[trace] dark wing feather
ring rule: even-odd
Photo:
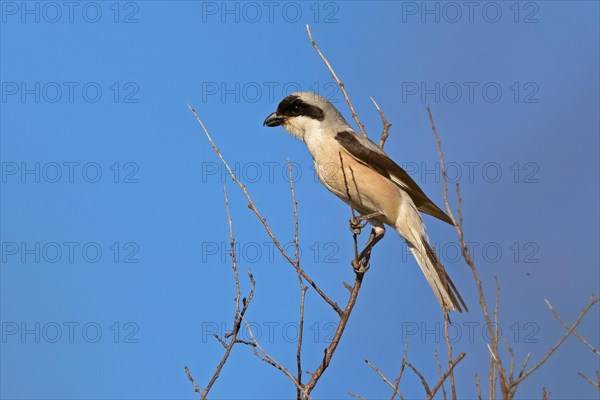
[[[350,154],[358,161],[391,180],[395,183],[409,195],[415,204],[419,211],[428,214],[452,225],[452,221],[449,216],[445,213],[430,200],[408,173],[384,153],[370,149],[361,143],[354,132],[348,131],[342,131],[337,133],[335,138],[346,151]],[[392,176],[402,183],[399,184],[392,179]]]

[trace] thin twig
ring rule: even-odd
[[[221,360],[217,366],[209,382],[203,391],[199,389],[192,377],[187,366],[185,368],[186,374],[195,387],[195,391],[201,394],[201,400],[206,399],[209,392],[219,376],[221,371],[228,359],[234,345],[240,342],[237,338],[240,328],[241,320],[246,312],[251,301],[254,295],[255,283],[252,273],[248,271],[249,278],[251,283],[251,287],[247,301],[244,297],[242,307],[240,310],[240,298],[241,296],[237,266],[237,262],[235,250],[235,238],[233,232],[232,221],[229,209],[229,202],[226,189],[224,187],[224,197],[226,213],[229,227],[230,245],[230,253],[232,260],[232,268],[235,282],[236,294],[234,301],[236,308],[234,318],[234,325],[232,331],[224,336],[229,339],[229,344],[217,335],[214,335],[217,339],[225,348],[225,352]]]
[[[575,331],[574,330],[573,335],[574,336],[578,339],[585,345],[593,352],[597,355],[600,356],[600,351],[597,349],[592,345],[584,338]],[[567,329],[569,329],[569,327],[567,323],[562,320],[562,319],[558,313],[552,306],[549,302],[549,301],[545,299],[545,301],[548,307],[558,321]]]
[[[422,374],[408,361],[405,361],[406,365],[413,370],[413,371],[420,379],[426,393],[427,397],[427,398],[431,398],[431,391],[427,382]]]
[[[371,100],[375,106],[379,114],[383,124],[383,129],[381,137],[379,143],[379,148],[383,150],[386,141],[389,135],[389,130],[392,125],[385,117],[385,115],[376,102],[373,98],[374,97],[370,97]]]
[[[400,369],[398,376],[395,381],[394,390],[394,391],[390,400],[394,400],[395,395],[397,390],[398,390],[403,373],[405,369],[407,356],[407,351],[409,342],[408,341],[408,336],[406,336],[405,339],[405,344],[403,352],[403,356]],[[401,396],[401,400],[405,400],[402,398]]]
[[[308,287],[304,285],[303,279],[300,270],[300,256],[299,233],[298,202],[297,203],[293,181],[292,167],[288,159],[287,161],[291,196],[292,196],[294,221],[294,238],[295,252],[294,256],[295,260],[294,266],[295,266],[298,278],[300,290],[299,321],[299,334],[297,344],[296,363],[297,361],[297,380],[300,387],[302,386],[302,360],[301,356],[303,339],[304,322],[305,302],[306,292]],[[302,391],[297,387],[297,400],[302,399]]]
[[[454,367],[466,356],[466,352],[462,352],[462,353],[458,355],[456,359],[453,361],[449,362],[449,367],[431,391],[430,396],[429,394],[429,399],[432,399],[433,397],[439,389],[447,377],[452,376],[452,375]],[[455,394],[454,392],[453,395]]]
[[[548,352],[542,358],[539,362],[532,367],[520,377],[512,384],[513,388],[513,391],[516,390],[516,386],[534,372],[548,360],[548,359],[562,344],[575,330],[580,323],[582,319],[591,307],[598,303],[600,299],[599,299],[592,295],[586,306],[582,310],[576,320],[571,326],[568,330]]]
[[[202,394],[202,392],[201,390],[196,383],[187,366],[185,366],[184,369],[186,373],[188,378],[193,385],[195,389],[195,392]]]
[[[475,373],[476,386],[477,392],[477,398],[478,400],[482,400],[481,390],[481,386],[480,379],[478,373]]]
[[[448,190],[447,175],[441,141],[437,132],[429,105],[427,111],[430,123],[436,142],[438,149],[438,155],[440,160],[443,184],[444,200],[447,213],[454,224],[460,240],[462,254],[465,261],[471,270],[477,286],[479,301],[485,320],[487,329],[492,340],[492,349],[493,357],[498,366],[498,374],[500,378],[501,386],[504,397],[509,397],[510,385],[503,367],[498,346],[498,338],[490,317],[483,289],[482,282],[464,237],[462,218],[462,203],[460,193],[459,184],[456,185],[456,189],[458,205],[457,209],[458,221],[455,217],[450,206],[448,195]],[[491,377],[496,374],[490,374]]]
[[[323,54],[319,48],[313,37],[310,29],[307,23],[306,28],[310,41],[322,60],[323,60],[335,81],[336,81],[342,92],[348,104],[352,114],[353,119],[356,121],[363,136],[366,138],[368,137],[365,130],[364,125],[360,121],[352,103],[343,84],[333,69],[331,65],[327,59]]]
[[[347,394],[351,397],[356,398],[362,400],[366,400],[363,396],[350,392]]]
[[[370,361],[366,360],[365,361],[369,367],[370,367],[381,377],[383,381],[387,384],[394,390],[394,394],[400,396],[398,397],[403,398],[402,394],[399,391],[391,381],[374,365],[370,362]]]
[[[551,392],[548,392],[546,388],[544,386],[542,389],[542,400],[548,400],[550,397]]]
[[[213,149],[217,154],[223,164],[226,168],[231,178],[241,189],[248,202],[248,206],[255,214],[262,224],[271,240],[282,255],[293,267],[294,261],[290,255],[286,252],[281,244],[272,231],[266,220],[258,210],[255,204],[252,200],[245,186],[235,175],[229,165],[216,145],[204,124],[196,112],[195,109],[188,104],[188,107],[202,128]],[[300,269],[301,275],[334,310],[339,315],[341,315],[342,311],[340,307],[324,293],[308,275],[304,270]]]
[[[435,349],[434,353],[438,368],[438,375],[441,380],[442,375],[443,377],[442,371],[442,367],[438,352]],[[441,387],[443,399],[446,400],[447,400],[447,394],[445,389],[445,385],[442,383]]]
[[[597,389],[600,390],[600,380],[599,378],[597,382],[595,382],[584,374],[582,372],[578,371],[578,375],[582,377],[586,380],[593,386]],[[596,371],[597,377],[599,373],[597,369]]]
[[[450,342],[449,333],[449,319],[448,312],[449,311],[445,310],[444,323],[444,336],[446,344],[447,349],[448,365],[448,370],[449,372],[452,395],[452,399],[455,400],[457,399],[455,382],[454,377],[453,369],[454,365],[452,361],[453,357],[452,346]]]
[[[242,317],[243,322],[246,326],[252,340],[255,345],[253,349],[256,356],[266,363],[274,367],[280,371],[292,381],[296,387],[298,389],[302,392],[304,396],[308,397],[308,393],[306,390],[296,379],[289,371],[289,370],[279,363],[272,357],[268,354],[256,339],[253,333],[249,323]]]

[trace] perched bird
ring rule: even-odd
[[[313,159],[318,177],[325,187],[365,217],[373,228],[365,248],[358,259],[368,259],[371,249],[385,235],[385,225],[394,228],[405,240],[444,311],[468,309],[429,243],[424,224],[419,211],[430,215],[450,224],[453,220],[430,200],[413,179],[381,149],[371,141],[355,132],[336,108],[322,96],[309,92],[298,92],[285,97],[279,104],[276,110],[265,119],[263,125],[270,127],[281,126],[292,135],[305,143]]]

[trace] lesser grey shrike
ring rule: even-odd
[[[395,229],[406,242],[444,311],[468,309],[429,243],[419,210],[452,225],[452,219],[431,201],[413,179],[381,149],[370,140],[357,134],[333,105],[322,96],[309,92],[298,92],[285,97],[279,104],[276,111],[266,118],[263,125],[270,127],[282,126],[286,131],[306,144],[313,158],[317,175],[326,188],[367,218],[373,229],[365,248],[357,259],[367,259],[373,246],[385,235],[385,224]]]

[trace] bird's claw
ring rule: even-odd
[[[353,217],[349,219],[350,230],[351,230],[353,234],[360,235],[362,229],[366,226],[367,222],[365,221],[360,217]]]
[[[355,273],[359,273],[363,274],[368,271],[370,267],[369,260],[370,257],[364,257],[360,258],[357,258],[352,261],[352,266],[355,272]]]

